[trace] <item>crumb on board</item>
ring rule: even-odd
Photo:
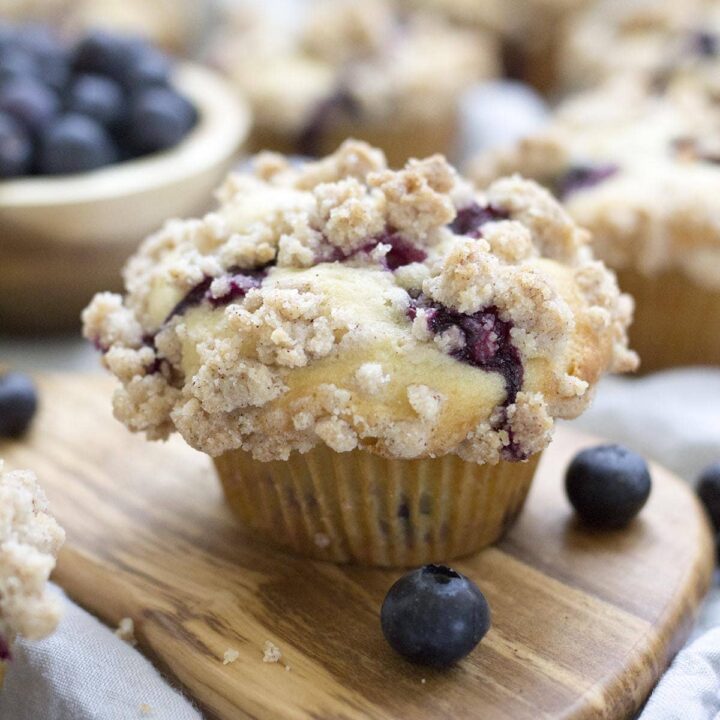
[[[426,679],[424,678],[421,679],[421,684],[426,684]]]
[[[137,643],[134,633],[135,630],[133,618],[125,617],[120,620],[114,634],[119,638],[130,645],[134,647]]]
[[[235,662],[239,657],[239,652],[234,649],[228,649],[224,652],[223,661],[223,665],[227,665]]]
[[[140,712],[143,717],[147,717],[152,715],[153,711],[151,706],[150,705],[146,703],[142,703],[139,708]]]
[[[329,547],[331,543],[329,536],[323,533],[317,532],[314,537],[314,542],[316,546],[322,549]]]
[[[268,663],[279,663],[282,657],[282,653],[280,649],[269,640],[266,640],[264,647],[263,656],[263,662]]]

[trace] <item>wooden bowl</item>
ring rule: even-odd
[[[173,150],[79,175],[60,178],[29,178],[0,182],[0,332],[60,331],[79,327],[79,314],[95,291],[120,289],[120,267],[141,240],[169,218],[196,215],[208,209],[213,191],[231,166],[250,129],[250,114],[244,102],[212,71],[186,63],[179,68],[174,85],[197,105],[200,121],[188,137]]]

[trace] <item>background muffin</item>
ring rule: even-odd
[[[332,151],[346,137],[359,137],[383,148],[393,164],[401,164],[410,156],[420,157],[436,151],[451,152],[456,141],[459,94],[475,81],[496,75],[499,69],[496,48],[489,38],[449,26],[440,17],[415,13],[401,17],[386,0],[311,3],[298,31],[284,33],[261,16],[241,9],[215,43],[210,55],[249,98],[257,121],[251,147],[317,157]]]
[[[587,238],[544,189],[520,179],[503,179],[478,196],[440,156],[410,163],[400,172],[389,171],[381,151],[350,141],[325,160],[295,166],[275,154],[259,157],[253,174],[232,175],[220,192],[220,208],[201,220],[175,221],[147,240],[125,269],[126,297],[101,293],[84,313],[85,333],[104,353],[104,364],[123,382],[114,399],[115,415],[129,427],[155,440],[177,430],[189,444],[215,457],[230,502],[248,525],[298,551],[326,558],[382,564],[406,564],[470,552],[497,538],[521,507],[534,468],[517,461],[535,460],[550,440],[555,417],[574,417],[588,404],[593,386],[605,370],[632,370],[637,360],[625,345],[632,301],[618,293],[614,278],[587,250]]]
[[[562,104],[548,130],[520,142],[517,146],[477,158],[471,172],[480,186],[511,171],[543,182],[560,196],[570,214],[592,232],[595,252],[619,273],[620,285],[636,297],[637,313],[632,340],[641,357],[645,371],[681,364],[720,363],[720,340],[717,333],[707,331],[720,321],[720,219],[716,202],[720,173],[716,160],[720,155],[716,130],[720,117],[718,110],[705,93],[676,86],[662,94],[650,93],[643,78],[615,83]]]
[[[17,635],[33,640],[43,638],[54,630],[59,620],[60,612],[57,602],[47,594],[46,583],[55,564],[55,558],[64,540],[64,532],[49,513],[47,501],[33,473],[25,471],[4,472],[0,459],[0,683],[3,675],[3,662],[11,658],[11,646]]]
[[[720,89],[720,82],[717,78],[720,65],[720,4],[715,0],[689,0],[685,2],[668,2],[664,0],[600,0],[589,5],[570,22],[562,44],[560,71],[563,88],[586,89],[609,79],[624,75],[640,76],[651,82],[662,84],[671,80],[692,77]]]

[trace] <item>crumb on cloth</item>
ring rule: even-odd
[[[119,621],[118,626],[114,633],[118,638],[132,646],[136,646],[137,642],[135,636],[135,628],[133,619],[129,617],[124,617]]]

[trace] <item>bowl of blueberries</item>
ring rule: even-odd
[[[250,116],[245,102],[212,71],[188,62],[175,62],[144,39],[99,29],[75,38],[63,37],[47,26],[33,25],[0,25],[0,332],[29,332],[76,328],[81,310],[95,290],[118,285],[120,267],[139,241],[169,218],[194,215],[209,208],[213,190],[231,166],[249,130]]]

